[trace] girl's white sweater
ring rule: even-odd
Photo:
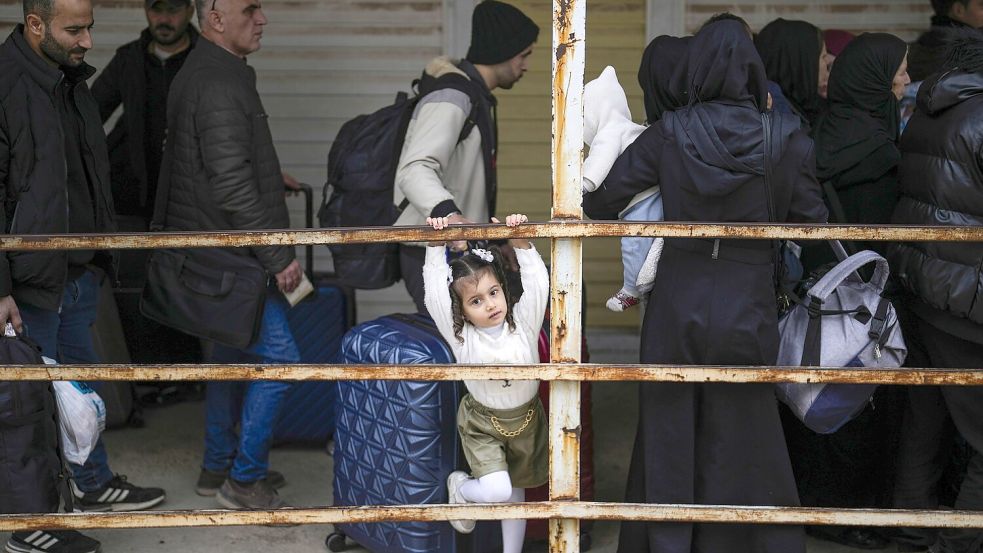
[[[507,325],[497,337],[491,332],[483,332],[466,322],[462,331],[463,344],[455,337],[449,285],[450,269],[446,261],[445,246],[427,247],[424,272],[426,306],[438,329],[450,346],[458,362],[462,364],[529,364],[539,362],[538,341],[549,296],[549,276],[544,263],[535,248],[515,249],[520,268],[520,276],[523,287],[523,296],[512,309],[516,330],[510,331]],[[476,401],[489,408],[500,409],[516,408],[532,400],[538,392],[539,380],[465,380],[465,385]]]

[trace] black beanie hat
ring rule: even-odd
[[[471,44],[466,59],[474,64],[493,65],[509,60],[534,43],[538,39],[539,28],[534,22],[517,8],[509,4],[495,0],[484,0],[476,6],[473,12]]]

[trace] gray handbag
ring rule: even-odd
[[[780,340],[778,365],[785,366],[862,367],[899,367],[905,359],[907,351],[894,308],[882,295],[889,273],[887,261],[876,252],[865,250],[848,257],[839,242],[830,242],[841,261],[811,287],[802,301],[798,302],[779,322]],[[861,412],[869,401],[877,384],[779,383],[777,387],[777,395],[807,427],[818,433],[833,433]],[[871,262],[875,265],[872,277],[866,283],[856,271]]]
[[[907,351],[893,306],[882,294],[890,272],[887,261],[877,253],[868,250],[849,256],[840,241],[829,241],[840,262],[811,287],[803,301],[784,286],[781,268],[783,261],[780,249],[776,244],[774,281],[779,302],[779,310],[785,314],[779,321],[780,343],[777,365],[784,366],[863,367],[899,367],[905,359]],[[808,428],[818,433],[833,433],[863,411],[878,385],[874,384],[780,383],[776,385],[776,394]],[[770,221],[777,221],[771,182],[772,144],[771,114],[761,113],[764,147],[764,186],[767,198]],[[857,270],[869,263],[875,263],[875,270],[869,282],[864,282]]]

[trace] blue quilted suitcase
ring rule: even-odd
[[[349,293],[345,289],[319,282],[313,293],[288,311],[288,322],[300,351],[302,363],[338,363],[342,338],[352,324],[354,307]],[[303,443],[324,445],[333,434],[335,427],[335,406],[337,394],[336,382],[332,381],[296,382],[288,393],[274,428],[274,443]]]
[[[447,503],[446,478],[454,469],[464,466],[455,422],[461,387],[458,382],[380,381],[339,381],[334,460],[334,503],[341,506]],[[474,533],[464,536],[455,532],[447,522],[340,524],[327,539],[326,545],[330,551],[343,551],[346,535],[373,553],[483,553],[501,550],[500,524],[496,521],[479,522]],[[342,347],[343,362],[355,364],[416,364],[453,362],[452,354],[427,315],[396,315],[382,317],[356,326],[344,336]]]

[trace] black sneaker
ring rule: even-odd
[[[278,495],[275,489],[265,479],[250,483],[240,483],[228,477],[223,484],[216,495],[218,502],[223,506],[229,509],[244,510],[270,510],[290,507]]]
[[[228,477],[230,471],[215,472],[203,468],[200,473],[195,490],[198,495],[208,497],[215,496],[219,489]],[[270,486],[277,490],[284,487],[287,483],[283,474],[277,471],[269,470],[266,478]]]
[[[161,503],[165,498],[165,491],[159,488],[142,488],[129,483],[124,475],[114,475],[113,479],[101,490],[90,492],[84,492],[78,489],[74,481],[70,481],[76,507],[84,511],[130,511],[147,509]]]
[[[76,531],[66,530],[55,530],[49,531],[40,530],[34,531],[14,532],[3,549],[7,553],[97,553],[101,551],[100,542]]]

